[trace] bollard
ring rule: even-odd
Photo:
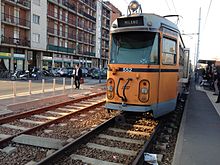
[[[55,91],[55,85],[56,81],[57,80],[53,79],[53,91]]]
[[[15,98],[16,95],[16,82],[13,82],[13,94]]]
[[[63,78],[63,90],[65,90],[65,78]]]
[[[29,93],[31,96],[31,87],[32,83],[31,85],[32,81],[30,79],[29,81]]]
[[[46,92],[45,91],[44,89],[45,81],[46,80],[42,79],[42,93]]]
[[[73,77],[71,77],[71,88],[73,88]]]

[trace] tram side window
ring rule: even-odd
[[[176,41],[166,38],[163,38],[163,43],[162,58],[162,64],[168,65],[172,65],[176,64]]]

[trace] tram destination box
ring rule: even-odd
[[[142,26],[144,25],[143,16],[139,16],[137,17],[133,17],[119,18],[117,19],[118,25],[118,27],[122,27],[137,26]]]

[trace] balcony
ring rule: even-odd
[[[84,16],[94,21],[96,21],[96,18],[92,16],[91,15],[86,13],[87,12],[82,12]]]
[[[7,44],[19,46],[25,46],[30,47],[30,40],[25,39],[15,38],[3,36],[1,36],[1,43],[3,44]]]
[[[53,35],[60,37],[64,37],[72,40],[76,40],[76,35],[75,35],[72,33],[68,33],[63,31],[59,31],[56,29],[49,27],[47,28],[47,32]]]
[[[83,2],[95,10],[96,10],[96,4],[95,4],[89,0],[81,0],[81,2]]]
[[[68,0],[62,0],[61,2],[63,5],[64,6],[74,11],[76,11],[76,6],[75,5],[68,2]]]
[[[86,51],[82,53],[85,55],[94,56],[95,56],[95,53],[93,52]]]
[[[2,21],[1,19],[2,22],[14,25],[18,25],[23,27],[27,27],[29,30],[30,26],[30,21],[28,20],[13,16],[14,15],[10,15],[3,13],[1,13],[1,17]]]
[[[26,9],[30,9],[31,5],[31,4],[29,0],[6,0],[4,1],[9,3],[17,6],[17,5],[21,7],[24,7]]]
[[[74,53],[74,50],[76,49],[72,48],[68,48],[54,45],[48,44],[47,47],[48,51],[49,50],[60,52],[70,53]]]

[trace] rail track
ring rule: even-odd
[[[12,116],[6,117],[0,120],[0,134],[1,138],[0,143],[1,150],[0,155],[0,162],[3,164],[8,164],[7,162],[11,162],[9,164],[17,164],[14,162],[19,162],[19,164],[25,164],[33,159],[38,161],[48,154],[47,152],[53,152],[59,148],[64,146],[74,139],[70,137],[77,138],[87,131],[109,118],[108,113],[104,111],[103,105],[105,102],[104,93],[99,93],[84,97],[68,102],[64,102],[60,104],[42,108],[35,110],[29,111],[21,114],[17,114]],[[59,145],[55,144],[55,146],[45,145],[46,140],[52,141],[56,141]],[[94,117],[98,119],[96,121],[92,122],[86,119]],[[79,122],[77,128],[72,128],[78,131],[68,131],[75,125]],[[54,132],[58,132],[61,136],[54,135]],[[25,153],[26,150],[31,151],[27,153],[34,153],[30,154]],[[67,130],[65,136],[62,131]],[[85,120],[88,123],[84,123]],[[54,136],[53,138],[49,136]],[[32,141],[31,143],[28,141]],[[27,142],[20,142],[25,141]],[[35,156],[40,155],[42,156]]]
[[[118,123],[114,117],[82,136],[72,142],[43,160],[37,163],[38,164],[74,164],[107,164],[111,165],[134,164],[139,164],[143,163],[143,154],[147,147],[149,142],[153,139],[155,132],[159,129],[158,122],[151,118],[152,117],[147,118],[142,116],[136,117],[128,116],[125,123]]]
[[[164,128],[167,133],[167,125],[171,126],[169,121],[165,126],[161,119],[157,121],[150,116],[140,116],[126,114],[125,120],[118,120],[118,112],[114,112],[111,114],[107,113],[103,105],[105,101],[103,93],[99,93],[85,97],[51,106],[46,107],[7,117],[0,120],[0,136],[5,135],[3,130],[8,133],[8,132],[12,131],[11,135],[0,140],[0,160],[1,164],[56,164],[64,165],[75,164],[81,165],[90,164],[106,164],[113,165],[132,164],[132,165],[144,163],[144,152],[152,151],[152,145],[157,144],[160,138],[165,139],[163,135],[157,134]],[[176,118],[174,112],[174,118],[169,119],[165,118],[166,121],[172,120]],[[181,104],[181,108],[177,108],[177,112],[184,107]],[[56,142],[51,144],[51,141],[55,141]],[[24,130],[20,129],[22,128],[27,128]],[[11,127],[12,125],[18,128]]]

